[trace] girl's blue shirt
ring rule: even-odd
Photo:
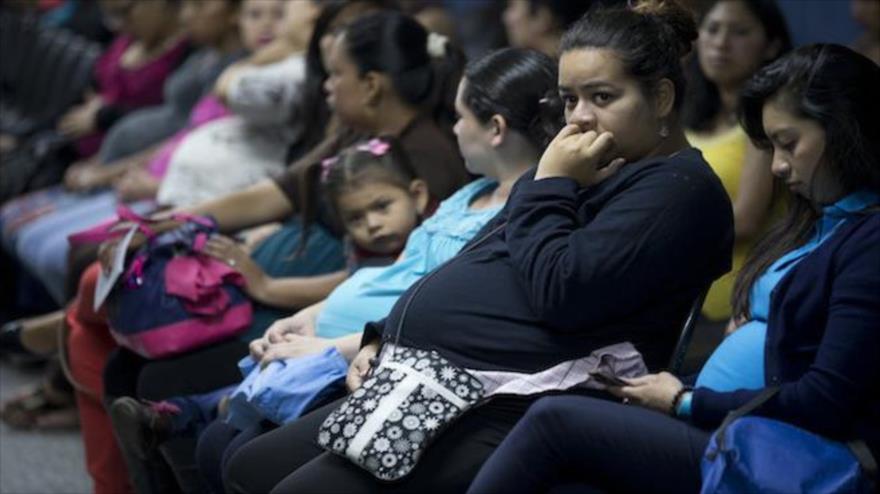
[[[362,331],[366,323],[384,318],[402,293],[420,278],[455,255],[501,208],[500,206],[474,210],[470,207],[475,199],[497,187],[498,183],[493,179],[481,178],[464,186],[441,204],[436,212],[410,234],[401,259],[391,265],[382,267],[365,267],[358,270],[330,294],[316,322],[316,335],[325,338],[334,338]]]

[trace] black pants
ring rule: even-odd
[[[229,460],[241,447],[259,436],[277,428],[277,426],[267,421],[262,422],[244,430],[240,430],[222,420],[218,419],[208,426],[199,437],[196,453],[196,460],[200,474],[209,487],[212,494],[223,494],[226,490],[223,484],[223,471]]]
[[[699,491],[701,484],[700,461],[711,434],[663,414],[634,406],[579,396],[560,396],[542,399],[533,406],[485,464],[468,491],[472,494],[547,492],[564,485],[580,484],[584,491],[649,493],[653,492],[686,493]]]
[[[224,482],[227,489],[234,493],[315,493],[438,492],[443,493],[464,492],[483,463],[523,415],[534,399],[503,396],[467,413],[440,435],[436,442],[430,445],[412,474],[403,481],[392,484],[381,482],[348,460],[324,451],[315,443],[319,427],[328,414],[340,405],[340,400],[318,409],[296,421],[251,441],[238,450],[228,464]]]

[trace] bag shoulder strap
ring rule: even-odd
[[[740,407],[729,412],[716,432],[716,442],[721,447],[725,431],[733,421],[751,413],[765,403],[779,391],[779,386],[772,386],[764,389],[756,396],[748,402]]]
[[[452,258],[448,260],[440,266],[437,267],[421,279],[414,286],[410,295],[404,305],[398,323],[394,340],[395,348],[399,346],[399,341],[406,316],[409,308],[416,295],[427,281],[442,269],[453,261],[457,257],[476,248],[481,245],[492,236],[497,233],[505,227],[507,222],[503,221],[478,240],[468,245]]]

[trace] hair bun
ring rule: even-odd
[[[630,0],[631,9],[638,14],[653,18],[662,25],[666,40],[678,49],[679,59],[691,52],[693,41],[697,39],[698,33],[694,13],[681,5],[677,0]]]

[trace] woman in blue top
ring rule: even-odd
[[[695,492],[701,487],[700,461],[712,431],[729,412],[746,404],[768,386],[780,386],[780,391],[754,413],[789,423],[836,440],[864,440],[876,458],[880,452],[880,228],[880,104],[874,91],[880,81],[880,68],[861,55],[838,45],[814,45],[801,48],[758,72],[742,92],[742,122],[753,142],[773,152],[772,171],[795,193],[788,217],[772,230],[740,273],[734,296],[736,330],[715,351],[697,377],[693,391],[669,373],[646,375],[611,391],[623,398],[623,404],[582,397],[550,397],[535,405],[485,465],[471,487],[471,492],[542,492],[560,483],[585,482],[594,488],[630,492]]]

